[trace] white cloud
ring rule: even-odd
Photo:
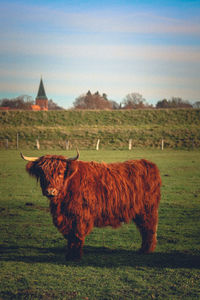
[[[24,43],[19,41],[11,40],[8,42],[1,45],[0,49],[0,53],[14,55],[33,55],[56,58],[76,59],[105,60],[122,60],[131,61],[140,60],[149,61],[153,60],[155,61],[194,62],[200,62],[200,47],[194,46],[171,46],[161,45],[159,46],[147,45],[94,45],[96,44],[86,45],[82,44],[78,45],[69,45],[64,41],[56,43],[56,39],[51,41],[47,40],[44,41],[38,37],[37,42],[34,37],[30,43]]]

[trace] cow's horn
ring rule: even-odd
[[[80,154],[79,155],[79,151],[77,147],[76,149],[77,151],[77,155],[76,156],[71,158],[67,158],[67,161],[74,161],[78,159]]]
[[[25,156],[21,153],[20,152],[22,159],[23,159],[27,161],[35,161],[40,157],[29,157]]]

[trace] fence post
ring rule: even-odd
[[[97,140],[96,149],[98,152],[99,148],[100,139]]]
[[[19,143],[19,133],[17,131],[16,142],[16,149],[18,149]]]
[[[39,151],[40,148],[40,144],[38,139],[36,139],[36,146]]]
[[[129,150],[133,149],[132,148],[132,139],[129,139]]]
[[[164,150],[164,139],[162,139],[161,144],[161,149]]]
[[[7,150],[8,148],[8,139],[5,140],[5,146]]]
[[[69,150],[70,148],[70,141],[68,140],[65,141],[65,146],[66,150]]]

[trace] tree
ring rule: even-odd
[[[73,103],[74,108],[79,109],[84,109],[88,108],[86,106],[85,99],[85,95],[83,94],[81,95],[78,97],[77,97]]]
[[[50,99],[49,101],[48,99],[48,110],[64,110],[62,107],[58,106],[59,105],[52,101],[54,100]]]
[[[141,109],[146,108],[148,107],[148,103],[147,105],[146,101],[141,94],[137,93],[134,92],[134,93],[127,94],[123,101],[122,100],[123,109]]]
[[[193,106],[194,108],[198,108],[199,110],[200,106],[200,101],[198,101],[194,103]]]
[[[186,100],[184,100],[180,97],[172,97],[171,102],[173,107],[178,108],[192,108],[192,105]]]
[[[171,99],[167,100],[168,99],[164,99],[162,100],[157,102],[156,107],[157,108],[192,108],[192,105],[186,100],[184,100],[180,97],[172,97]]]
[[[169,108],[169,104],[167,99],[163,99],[163,100],[158,101],[156,105],[156,108]]]
[[[97,92],[93,94],[89,91],[88,90],[87,94],[80,95],[78,98],[76,98],[73,104],[74,108],[77,109],[102,109],[100,110],[107,109],[112,109],[112,103],[107,99],[107,95],[103,93],[102,97],[98,91]]]
[[[34,104],[34,101],[33,101],[31,96],[25,95],[21,95],[15,98],[9,99],[7,98],[1,99],[1,104],[0,102],[1,107],[9,107],[11,109],[18,109],[27,110],[31,109],[31,105]]]
[[[106,93],[103,93],[102,96],[105,100],[108,100],[107,95]]]
[[[115,101],[111,100],[109,101],[111,105],[113,110],[115,110],[120,109],[120,105]]]

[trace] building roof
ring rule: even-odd
[[[40,109],[42,108],[38,105],[31,105],[31,110],[38,111],[42,110]]]
[[[43,83],[42,78],[41,78],[39,87],[38,92],[36,99],[47,99],[47,98],[44,87]]]

